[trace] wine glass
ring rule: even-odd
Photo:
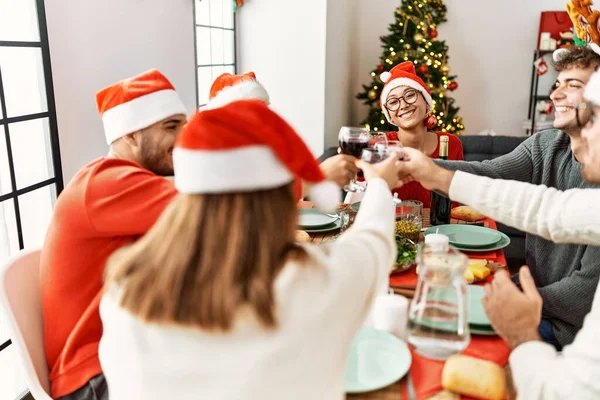
[[[362,150],[361,158],[362,160],[372,164],[378,163],[386,159],[391,153],[391,149],[390,151],[387,147],[383,147],[380,143],[376,143],[375,146],[366,148]]]
[[[400,157],[400,159],[402,159],[404,154],[403,151],[403,146],[400,140],[388,140],[387,139],[386,146],[389,150],[394,151],[398,153]]]
[[[363,150],[369,146],[369,142],[372,138],[367,129],[358,127],[347,127],[345,126],[340,129],[338,141],[341,154],[350,155],[356,158],[360,158]],[[365,190],[362,186],[357,184],[355,179],[352,179],[343,189],[349,192],[360,192]]]
[[[385,133],[376,131],[373,131],[369,132],[370,137],[369,142],[369,147],[388,147],[388,142],[389,142]]]

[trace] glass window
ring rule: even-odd
[[[235,19],[233,5],[233,0],[195,0],[196,47],[197,71],[198,105],[202,105],[208,102],[210,88],[214,79],[223,72],[235,73],[235,65],[236,61],[235,52]]]
[[[63,183],[59,155],[56,116],[48,111],[54,100],[46,93],[46,79],[51,73],[48,60],[49,54],[47,32],[39,29],[46,26],[38,17],[43,14],[44,0],[0,0],[0,266],[22,249],[40,248],[43,242],[57,194],[62,190]],[[14,399],[22,395],[27,390],[19,357],[14,347],[9,341],[10,337],[4,309],[0,306],[0,399]]]

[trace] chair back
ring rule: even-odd
[[[34,398],[38,400],[51,400],[49,393],[48,365],[45,357],[40,280],[40,250],[22,251],[0,268],[0,302],[4,307],[6,312],[10,330],[12,343],[16,348],[25,371],[28,388]]]

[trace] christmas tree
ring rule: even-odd
[[[448,96],[449,91],[453,91],[459,88],[454,76],[449,75],[450,71],[447,54],[448,48],[444,41],[438,39],[437,26],[446,21],[446,7],[442,0],[406,0],[395,10],[395,22],[389,26],[391,34],[380,37],[384,51],[379,64],[371,73],[372,81],[370,85],[363,85],[363,91],[356,96],[369,106],[368,117],[361,123],[366,127],[375,131],[394,131],[396,127],[388,123],[382,112],[379,99],[383,84],[380,78],[380,74],[391,69],[396,65],[405,61],[412,61],[415,65],[417,73],[430,88],[434,104],[432,114],[438,119],[437,131],[460,134],[464,128],[462,118],[457,115],[459,108],[454,105],[455,100]]]

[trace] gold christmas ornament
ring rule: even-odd
[[[411,47],[411,45],[407,43],[407,44],[404,45],[404,49],[409,50]]]
[[[416,33],[414,36],[414,40],[418,43],[422,42],[424,38],[424,36],[420,33]]]
[[[448,65],[444,65],[441,69],[443,72],[448,73],[450,72],[450,67]]]
[[[374,91],[376,90],[369,90],[368,95],[369,99],[374,100],[376,99],[377,95],[378,94]]]

